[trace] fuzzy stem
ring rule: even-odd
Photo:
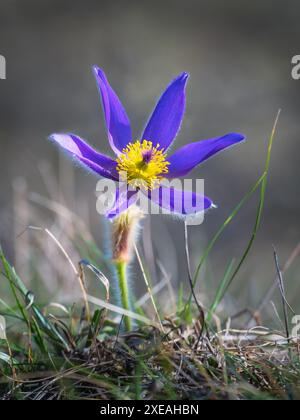
[[[127,310],[130,310],[129,293],[127,281],[127,274],[126,276],[127,269],[127,265],[129,265],[125,262],[117,262],[116,265],[120,291],[121,293],[121,297],[122,307]],[[131,331],[132,327],[132,325],[131,318],[127,317],[124,318],[125,328],[127,332]]]

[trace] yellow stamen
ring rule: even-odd
[[[163,178],[163,174],[168,174],[168,167],[170,163],[166,161],[166,155],[162,149],[160,149],[160,145],[158,144],[154,147],[152,141],[143,140],[142,142],[138,141],[131,143],[124,149],[117,159],[117,168],[123,181],[127,181],[128,184],[135,188],[140,188],[148,190],[158,187],[158,186]]]

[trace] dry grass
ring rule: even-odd
[[[37,361],[24,360],[25,355],[14,351],[14,375],[8,367],[4,370],[0,388],[2,399],[98,399],[105,400],[116,399],[120,400],[187,399],[193,400],[210,399],[232,400],[249,399],[300,399],[300,368],[298,348],[296,343],[289,344],[277,334],[261,329],[248,332],[227,331],[202,337],[198,345],[197,326],[185,327],[175,320],[164,321],[165,334],[152,327],[141,327],[129,334],[109,334],[110,327],[104,322],[102,327],[97,333],[98,338],[90,337],[88,341],[86,334],[82,333],[80,337],[69,337],[76,345],[68,352],[64,350],[52,355],[52,364],[48,358],[39,356]]]

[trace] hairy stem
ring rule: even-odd
[[[130,301],[128,285],[127,280],[127,265],[129,265],[125,262],[117,262],[116,265],[117,272],[121,297],[121,301],[123,309],[128,310],[130,310]],[[132,327],[132,325],[131,318],[125,316],[124,320],[125,326],[126,331],[131,331]]]

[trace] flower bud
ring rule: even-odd
[[[127,211],[123,213],[119,216],[113,221],[112,236],[113,256],[113,260],[117,263],[130,263],[132,256],[132,252],[136,235],[138,230],[139,222],[143,217],[142,211],[136,205],[132,205]]]

